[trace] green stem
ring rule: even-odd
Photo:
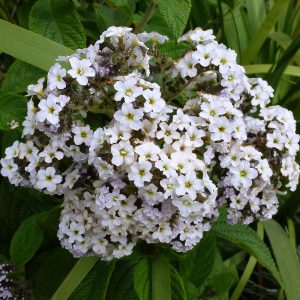
[[[170,261],[165,257],[158,253],[152,257],[152,300],[171,300],[171,290],[170,267]]]
[[[140,22],[137,24],[134,30],[135,33],[137,33],[143,30],[146,24],[151,18],[153,15],[155,11],[155,5],[154,1],[151,1],[149,5],[146,10],[144,15]]]
[[[254,256],[250,256],[249,260],[245,269],[233,293],[230,298],[230,300],[236,300],[240,299],[240,297],[252,273],[254,269],[257,262],[257,260]],[[264,228],[262,223],[260,222],[258,222],[257,227],[257,232],[260,238],[263,239],[264,233]]]
[[[292,219],[288,218],[287,220],[289,236],[290,242],[292,246],[292,247],[296,248],[296,238],[295,227]]]

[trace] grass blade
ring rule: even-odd
[[[250,64],[254,60],[265,41],[268,37],[275,24],[277,23],[281,16],[286,10],[289,4],[289,0],[277,0],[265,18],[262,24],[258,30],[254,33],[247,47],[241,56],[241,60],[242,64]]]
[[[273,65],[269,64],[256,64],[252,65],[245,65],[244,67],[247,75],[256,74],[264,74],[269,73],[269,72]],[[284,74],[287,75],[291,76],[300,77],[300,67],[294,66],[289,66],[284,70]]]
[[[39,35],[0,19],[0,52],[3,52],[21,60],[37,67],[44,70],[48,70],[54,63],[56,58],[60,55],[70,55],[75,51],[58,43],[52,41]]]
[[[275,32],[270,35],[270,36],[273,40],[277,42],[283,50],[287,50],[293,41],[293,39],[288,35],[282,32]],[[297,65],[300,65],[300,51],[298,50],[294,56],[293,60],[295,61]]]
[[[93,267],[95,265],[99,258],[97,257],[84,257],[80,259],[79,259],[77,263],[75,265],[62,283],[56,291],[52,297],[51,300],[64,300],[68,299],[76,288],[89,272]]]
[[[264,223],[264,227],[272,247],[273,252],[282,278],[283,285],[287,299],[290,300],[299,300],[300,290],[299,280],[300,276],[300,264],[296,254],[295,248],[291,246],[289,239],[287,235],[282,228],[275,220],[269,220]]]

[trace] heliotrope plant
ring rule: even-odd
[[[31,187],[52,195],[61,195],[64,199],[58,233],[61,244],[75,256],[99,256],[105,261],[131,254],[138,240],[143,240],[149,243],[167,243],[177,252],[183,252],[193,248],[211,227],[211,223],[218,217],[219,207],[226,205],[228,222],[249,224],[255,220],[269,219],[278,211],[278,196],[296,188],[299,176],[299,166],[294,159],[299,149],[299,137],[296,133],[296,124],[292,112],[279,106],[268,106],[274,90],[261,78],[247,78],[243,68],[236,61],[236,53],[222,44],[218,44],[211,30],[196,29],[185,34],[177,41],[183,45],[182,55],[174,60],[164,49],[162,44],[169,39],[155,32],[136,34],[126,27],[109,27],[96,43],[67,57],[59,57],[47,76],[28,88],[28,113],[23,125],[23,141],[17,141],[5,151],[6,157],[1,159],[2,173],[13,185]],[[102,117],[96,113],[105,113],[113,117],[99,128],[99,121]]]

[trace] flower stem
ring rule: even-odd
[[[142,31],[149,20],[150,20],[153,15],[155,11],[155,5],[154,1],[151,1],[143,17],[139,23],[136,26],[134,30],[135,33],[138,33]]]
[[[152,257],[152,300],[171,300],[171,290],[170,267],[170,261],[165,257],[158,253]]]

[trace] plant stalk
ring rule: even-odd
[[[134,30],[134,33],[138,33],[143,30],[148,21],[150,20],[153,15],[155,11],[155,3],[152,1],[151,1],[143,17],[139,23],[136,26]]]
[[[152,257],[151,267],[152,269],[152,300],[171,300],[171,290],[170,265],[170,261],[165,257],[158,253]]]

